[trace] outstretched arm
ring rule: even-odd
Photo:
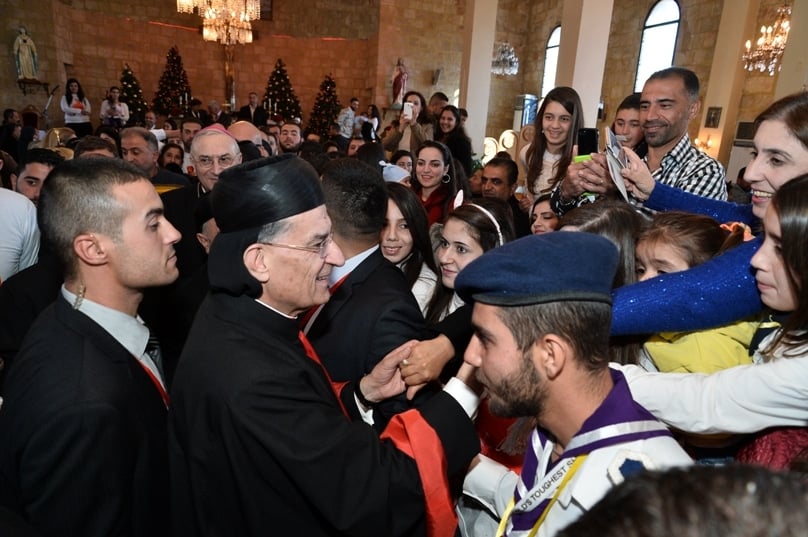
[[[755,239],[730,250],[720,256],[689,270],[664,275],[653,279],[619,288],[613,291],[613,317],[611,331],[612,335],[646,334],[670,331],[687,331],[711,328],[755,314],[763,309],[749,261],[761,244],[760,239]]]
[[[762,364],[737,366],[708,375],[695,373],[649,373],[636,366],[618,366],[627,378],[633,398],[658,418],[675,428],[691,433],[749,433],[775,426],[807,426],[808,416],[808,357],[783,358]]]

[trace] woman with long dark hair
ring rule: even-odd
[[[399,183],[387,183],[388,199],[388,207],[384,227],[380,235],[380,247],[385,258],[394,263],[403,271],[422,312],[426,313],[426,307],[436,285],[438,269],[433,254],[429,233],[427,217],[424,207],[411,189]]]
[[[66,126],[71,128],[76,133],[77,137],[80,137],[92,134],[93,131],[90,119],[92,110],[90,103],[77,79],[71,78],[67,80],[65,92],[61,99],[61,109],[65,115],[64,119]]]
[[[472,172],[472,150],[471,141],[464,129],[458,108],[452,105],[448,105],[441,111],[438,121],[438,131],[434,139],[443,143],[450,149],[453,157],[459,161],[463,168],[467,177],[471,176]]]
[[[761,300],[774,315],[779,314],[780,325],[761,338],[753,338],[753,364],[734,367],[706,375],[690,373],[644,373],[637,367],[625,367],[634,398],[663,421],[680,430],[693,433],[751,433],[774,427],[791,427],[787,429],[776,429],[757,437],[739,453],[738,460],[783,469],[808,447],[808,432],[805,427],[808,422],[808,251],[805,247],[805,238],[808,234],[808,175],[802,175],[781,185],[768,204],[763,221],[764,240],[750,261]]]
[[[429,225],[443,221],[448,213],[451,204],[458,191],[462,189],[456,177],[452,154],[445,144],[429,140],[424,143],[416,154],[416,160],[413,172],[412,188],[419,197],[428,215]]]
[[[564,177],[573,157],[573,147],[576,143],[578,130],[583,126],[582,104],[579,95],[572,87],[560,86],[550,91],[544,98],[535,119],[535,135],[533,141],[526,150],[525,161],[527,172],[527,184],[529,192],[534,196],[549,191]],[[532,203],[532,197],[525,203],[528,209]]]
[[[414,154],[418,151],[425,141],[433,140],[433,125],[429,117],[425,99],[418,91],[408,91],[404,96],[404,107],[399,118],[399,124],[397,128],[391,130],[384,140],[384,149],[390,152],[395,152],[401,149],[407,150]],[[411,116],[405,113],[411,106]]]
[[[426,315],[427,322],[436,323],[455,310],[464,303],[454,292],[454,281],[459,272],[469,263],[487,251],[514,239],[515,235],[508,205],[500,200],[489,198],[482,198],[455,208],[448,216],[438,234],[438,245],[436,254],[440,267],[440,281],[429,303]]]
[[[379,140],[378,131],[381,118],[378,108],[375,104],[369,104],[366,115],[362,117],[363,121],[361,127],[361,132],[363,139],[367,142],[374,142]]]

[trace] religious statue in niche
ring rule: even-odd
[[[30,36],[29,36],[25,27],[19,27],[19,34],[15,40],[13,48],[18,80],[38,80],[38,60],[36,47]]]
[[[401,58],[399,58],[393,72],[392,79],[392,90],[393,100],[392,109],[401,109],[403,105],[403,98],[406,91],[408,72]]]

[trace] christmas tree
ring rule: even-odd
[[[324,139],[327,137],[331,123],[335,121],[340,111],[340,105],[336,91],[336,84],[331,76],[327,75],[321,84],[311,114],[308,126],[308,130],[318,134]]]
[[[285,66],[282,59],[278,59],[274,70],[271,74],[268,81],[264,97],[265,102],[271,116],[277,120],[288,120],[301,117],[302,116],[299,100],[296,95],[287,74]]]
[[[125,64],[120,80],[121,92],[120,97],[120,101],[127,104],[130,114],[129,124],[142,124],[147,110],[148,106],[143,96],[141,87],[139,82],[128,64]]]
[[[176,44],[167,53],[166,67],[159,81],[159,87],[153,102],[153,108],[158,114],[174,116],[180,116],[189,106],[189,101],[192,95],[187,76],[182,63]]]

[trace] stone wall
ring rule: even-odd
[[[21,1],[11,0],[10,18],[4,24],[5,43],[0,48],[0,86],[2,106],[22,108],[31,103],[42,109],[46,98],[44,92],[23,95],[16,84],[11,49],[18,25],[26,25],[37,46],[40,65],[40,79],[61,86],[55,97],[64,94],[64,80],[73,76],[80,81],[96,113],[109,86],[118,84],[124,63],[128,63],[140,81],[146,100],[151,101],[157,89],[168,49],[177,44],[195,98],[225,100],[223,46],[202,41],[199,16],[177,14],[174,1],[134,0],[126,16],[116,13],[110,2],[87,0],[48,0],[50,9],[25,10]],[[323,0],[300,0],[295,3],[277,2],[271,19],[254,22],[255,43],[236,47],[235,80],[237,106],[245,105],[249,91],[263,92],[276,60],[282,58],[301,105],[305,120],[311,110],[321,82],[327,73],[335,77],[339,97],[344,101],[356,94],[365,104],[375,97],[373,86],[377,48],[378,0],[367,0],[361,3],[362,10]],[[49,115],[52,125],[60,125],[63,119],[56,98]],[[300,16],[317,12],[317,17]]]
[[[403,58],[409,72],[408,87],[429,96],[436,91],[443,91],[454,101],[459,95],[466,0],[355,0],[349,3],[332,0],[298,0],[294,2],[274,1],[273,12],[254,24],[256,43],[236,49],[235,79],[238,105],[243,105],[250,90],[262,93],[277,58],[282,58],[302,106],[305,121],[312,107],[321,81],[326,73],[334,76],[342,102],[355,95],[364,103],[373,102],[387,113],[383,125],[397,115],[391,110],[391,75],[397,58]],[[37,8],[22,0],[5,0],[0,35],[0,106],[22,109],[30,103],[42,109],[47,97],[42,90],[24,96],[16,84],[11,48],[20,25],[26,26],[38,49],[40,78],[53,86],[60,83],[59,96],[64,92],[65,79],[72,76],[80,79],[96,111],[109,86],[118,83],[124,63],[129,63],[141,83],[146,100],[152,99],[165,65],[165,54],[172,45],[178,45],[194,94],[204,101],[225,98],[223,47],[201,40],[199,16],[176,14],[174,0],[131,0],[122,14],[121,5],[102,0],[37,0]],[[544,65],[544,50],[550,31],[560,22],[563,0],[499,0],[495,40],[511,42],[520,58],[520,74],[514,77],[492,76],[486,134],[495,136],[512,125],[514,96],[525,93],[539,94]],[[608,122],[621,99],[632,91],[643,23],[655,0],[615,0],[603,88]],[[694,69],[707,88],[723,0],[679,0],[683,15],[675,57],[676,64]],[[750,120],[771,101],[777,77],[749,72],[740,104],[740,120]],[[771,20],[782,0],[762,0],[758,25]],[[57,101],[51,108],[51,124],[58,125],[62,120]],[[693,122],[691,132],[694,136],[699,124]],[[472,115],[484,112],[469,110]]]
[[[372,82],[375,103],[385,112],[383,125],[398,116],[398,112],[390,110],[392,91],[391,77],[398,58],[402,59],[408,71],[407,89],[418,91],[428,100],[432,93],[442,91],[454,102],[459,93],[464,30],[465,0],[381,0],[377,52],[377,61]],[[441,70],[436,84],[436,70]]]

